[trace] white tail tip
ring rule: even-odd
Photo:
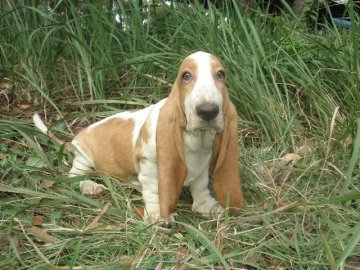
[[[45,134],[47,134],[48,130],[48,129],[45,125],[43,121],[42,121],[40,117],[36,112],[33,116],[33,121],[36,127]]]

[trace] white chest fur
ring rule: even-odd
[[[209,170],[209,163],[211,158],[213,141],[215,137],[215,130],[200,130],[193,132],[184,132],[183,136],[184,144],[184,152],[186,165],[188,170],[188,174],[185,180],[184,186],[188,186],[189,185],[200,176],[200,175]]]

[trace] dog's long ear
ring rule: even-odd
[[[225,95],[223,108],[224,118],[224,129],[221,133],[216,135],[213,148],[211,167],[213,174],[212,181],[212,185],[216,198],[223,207],[226,207],[226,202],[228,196],[229,198],[229,206],[232,213],[245,207],[245,203],[240,182],[238,160],[237,152],[238,144],[237,113],[235,107],[231,102],[226,91]]]
[[[184,157],[182,131],[185,126],[185,116],[182,109],[180,95],[178,87],[175,84],[166,102],[160,111],[157,126],[156,142],[157,148],[157,157],[160,210],[161,217],[166,218],[174,211],[183,188],[184,182],[187,174],[187,170]]]

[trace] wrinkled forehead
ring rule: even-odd
[[[189,71],[199,76],[209,74],[207,75],[213,74],[219,69],[221,68],[222,70],[222,66],[219,60],[214,56],[208,53],[202,52],[197,52],[190,55],[184,59],[180,67],[180,71]]]

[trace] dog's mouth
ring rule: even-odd
[[[187,121],[186,130],[187,131],[189,132],[193,132],[199,130],[215,130],[217,134],[218,133],[222,132],[224,127],[224,123],[223,122],[222,117],[217,117],[214,119],[210,121],[206,121],[196,117],[198,119],[191,119]]]

